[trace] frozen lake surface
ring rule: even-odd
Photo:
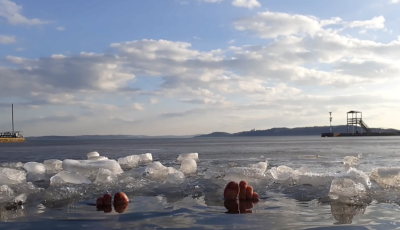
[[[20,144],[0,144],[0,227],[10,229],[88,229],[159,229],[163,228],[220,229],[387,229],[400,228],[400,169],[399,160],[400,152],[399,137],[325,138],[311,136],[295,137],[274,137],[175,139],[95,140],[32,141]],[[227,215],[222,195],[224,187],[229,180],[246,180],[260,196],[260,201],[244,215]],[[96,211],[95,199],[106,192],[124,191],[131,200],[124,213]]]

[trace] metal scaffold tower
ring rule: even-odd
[[[362,112],[358,111],[352,111],[354,110],[347,112],[347,131],[348,135],[350,133],[354,135],[354,134],[362,134],[364,129],[365,134],[366,133],[371,133],[371,130],[363,120],[362,117]],[[358,131],[359,128],[357,127],[360,127],[360,133]]]

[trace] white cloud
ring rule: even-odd
[[[383,29],[385,28],[384,21],[385,23],[385,18],[382,16],[378,16],[380,17],[375,17],[370,20],[360,21],[356,21],[350,22],[345,24],[346,27],[353,28],[361,27],[362,28],[376,30]]]
[[[154,98],[150,98],[149,100],[151,104],[157,104],[158,103],[158,99]]]
[[[131,118],[117,117],[111,117],[110,119],[117,122],[123,123],[127,124],[125,123],[135,123],[139,121]]]
[[[60,27],[56,27],[56,30],[60,31],[64,31],[65,29],[65,27],[64,27],[58,26]]]
[[[233,39],[232,39],[228,41],[228,44],[232,44],[236,41]]]
[[[29,60],[25,58],[12,56],[8,55],[9,56],[6,56],[5,60],[11,63],[18,64],[22,64],[27,62]]]
[[[123,68],[120,60],[116,57],[107,55],[91,56],[74,56],[68,57],[61,55],[54,55],[50,58],[32,59],[27,60],[23,58],[8,56],[7,60],[15,64],[20,64],[19,68],[0,68],[0,81],[6,83],[0,85],[0,91],[6,93],[14,90],[24,96],[28,92],[77,92],[91,90],[99,90],[110,91],[117,90],[127,82],[132,80],[136,77]],[[29,81],[32,85],[28,91],[24,87]],[[13,78],[7,77],[8,76],[13,76]]]
[[[247,96],[278,95],[273,93],[277,86],[276,83],[289,82],[295,92],[300,86],[328,86],[336,88],[347,88],[354,84],[366,84],[396,78],[399,71],[397,58],[400,58],[400,40],[384,44],[347,37],[322,31],[311,37],[290,37],[281,38],[265,46],[244,46],[228,51],[216,51],[203,52],[193,49],[189,43],[160,40],[143,40],[112,44],[111,46],[117,53],[109,54],[83,53],[77,56],[53,55],[49,58],[43,58],[36,60],[10,56],[5,59],[9,62],[20,66],[16,68],[0,68],[0,76],[14,76],[0,80],[9,85],[0,92],[7,93],[26,94],[26,87],[30,84],[28,92],[46,92],[51,93],[60,92],[79,93],[95,91],[108,91],[177,98],[186,103],[201,103],[211,105],[229,105],[228,95],[246,94]],[[162,82],[154,91],[146,91],[130,88],[127,84],[135,79],[135,75],[161,78]],[[316,67],[303,66],[315,62],[331,64],[330,70],[321,70]],[[135,104],[133,109],[142,110],[143,104]],[[152,104],[157,102],[153,99],[149,99]]]
[[[233,6],[239,7],[243,7],[247,8],[252,9],[256,7],[261,7],[261,4],[256,0],[233,0],[232,3]]]
[[[58,59],[66,58],[66,56],[62,54],[54,54],[50,56],[51,58]]]
[[[47,21],[43,21],[39,19],[35,18],[33,19],[29,19],[24,16],[21,14],[22,8],[22,6],[18,5],[15,3],[9,0],[0,0],[0,17],[4,17],[10,24],[15,25],[38,25],[50,23]]]
[[[295,14],[291,14],[267,11],[265,12],[259,13],[255,16],[242,18],[235,21],[234,24],[235,28],[240,31],[248,31],[256,33],[260,38],[276,38],[280,36],[301,36],[310,35],[312,36],[318,32],[322,32],[325,31],[334,33],[336,31],[325,28],[331,25],[340,25],[343,27],[337,31],[339,31],[345,28],[361,28],[365,30],[382,30],[386,28],[384,24],[385,20],[384,16],[375,17],[370,20],[346,22],[337,17],[326,20],[321,20],[313,16]]]
[[[134,103],[133,105],[133,109],[134,107],[135,109],[140,111],[143,110],[144,110],[143,105],[139,103]]]
[[[286,36],[299,34],[304,33],[313,34],[320,30],[321,30],[321,26],[316,18],[311,16],[297,15],[292,15],[284,13],[280,13],[272,12],[267,11],[267,12],[258,13],[257,16],[239,19],[234,22],[234,25],[237,30],[244,31],[251,31],[255,32],[262,38],[275,38],[279,36]]]
[[[54,107],[78,110],[90,118],[70,119],[71,122],[85,122],[85,130],[101,130],[95,124],[111,122],[119,130],[134,132],[126,127],[125,123],[135,123],[135,130],[143,130],[159,134],[171,132],[170,125],[165,119],[178,119],[182,127],[193,127],[192,131],[197,133],[203,130],[215,131],[219,126],[218,120],[223,122],[227,114],[238,117],[245,117],[249,114],[256,114],[255,119],[264,124],[280,125],[281,117],[298,115],[300,121],[308,122],[309,117],[315,118],[315,113],[322,110],[341,112],[340,103],[344,103],[347,107],[362,106],[364,111],[373,112],[378,105],[393,108],[400,99],[398,96],[387,97],[391,92],[395,96],[400,83],[400,39],[384,43],[354,37],[343,33],[343,29],[348,28],[375,30],[384,28],[384,18],[376,17],[370,20],[347,22],[339,18],[332,18],[324,20],[308,15],[297,15],[273,12],[264,12],[251,17],[239,19],[233,23],[238,30],[248,31],[261,38],[274,38],[261,45],[250,45],[230,47],[225,50],[196,50],[190,43],[176,41],[144,39],[111,44],[107,53],[94,53],[82,52],[78,55],[68,55],[56,54],[38,59],[29,59],[7,55],[3,60],[6,64],[0,68],[0,96],[14,96],[25,102],[24,106],[42,108],[50,105]],[[136,76],[149,80],[145,88],[135,81]],[[380,97],[375,88],[377,84],[383,89],[393,87]],[[360,101],[361,96],[353,94],[361,88],[365,89],[364,101]],[[238,129],[253,123],[237,123],[229,129]],[[295,122],[287,118],[282,125],[287,126]],[[210,124],[200,126],[195,123],[203,124],[205,119],[210,119]],[[163,102],[156,106],[146,106],[150,104],[156,104],[162,97]],[[247,118],[239,121],[249,122]]]
[[[1,35],[0,36],[0,44],[6,45],[11,44],[16,42],[16,40],[15,36]]]
[[[400,2],[400,0],[390,0],[391,5],[392,4],[396,4]]]

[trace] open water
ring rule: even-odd
[[[33,141],[20,144],[0,144],[0,163],[3,168],[24,171],[23,165],[27,162],[40,162],[50,159],[69,159],[86,160],[88,152],[95,151],[111,159],[146,153],[152,153],[153,161],[160,161],[163,165],[180,170],[180,165],[176,160],[180,153],[198,153],[197,169],[195,174],[187,175],[184,180],[168,182],[163,179],[149,177],[145,172],[148,165],[143,164],[134,168],[123,168],[124,172],[109,182],[85,184],[65,184],[50,185],[50,179],[56,172],[48,173],[40,180],[35,182],[35,177],[15,183],[4,182],[4,175],[0,175],[0,229],[196,229],[400,229],[400,164],[400,137],[386,137],[324,138],[312,136],[294,137],[205,138],[173,139],[96,140]],[[225,184],[232,179],[237,180],[246,179],[260,196],[260,201],[244,214],[227,214],[222,195]],[[98,196],[106,192],[114,193],[123,190],[130,199],[129,207],[122,213],[97,211],[93,204]],[[251,170],[253,164],[268,161],[268,169],[262,172]],[[343,161],[346,156],[353,156],[349,165],[344,165]],[[24,198],[18,203],[21,193]]]

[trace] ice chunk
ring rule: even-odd
[[[295,177],[297,175],[293,169],[287,166],[283,165],[281,165],[276,168],[274,167],[270,169],[270,172],[274,179],[274,180],[283,181],[288,179],[291,178]]]
[[[117,174],[116,174],[111,171],[110,170],[101,168],[98,173],[95,181],[93,182],[96,183],[111,183],[117,181]]]
[[[177,159],[178,162],[181,162],[186,159],[192,159],[196,161],[197,162],[199,160],[198,155],[198,153],[183,153],[179,155]]]
[[[302,185],[306,184],[311,185],[315,187],[330,184],[335,177],[333,175],[327,174],[309,173],[305,173],[298,176],[298,184]]]
[[[311,172],[308,168],[309,167],[303,166],[299,168],[295,170],[294,169],[294,173],[298,175],[303,175],[308,173],[312,173]]]
[[[166,167],[159,162],[157,161],[152,163],[151,163],[147,166],[145,170],[148,175],[149,175],[150,179],[157,181],[164,181],[169,176],[167,175],[174,174],[181,172],[172,167]]]
[[[96,161],[101,160],[107,160],[108,158],[104,156],[91,156],[93,157],[88,157],[88,160],[96,160],[94,161],[98,160]]]
[[[96,151],[91,152],[87,153],[87,158],[89,159],[91,157],[100,156],[100,154]]]
[[[88,198],[92,196],[93,193],[88,192],[88,187],[83,184],[65,184],[65,182],[59,177],[55,177],[59,181],[62,183],[58,184],[54,184],[45,190],[45,192],[42,199],[44,200],[44,204],[51,207],[53,205],[59,206],[59,204],[55,203],[52,202],[57,201],[64,201],[61,203],[67,203],[71,202],[71,199],[75,199],[79,198],[86,197]]]
[[[21,194],[19,195],[13,199],[13,202],[16,203],[25,203],[26,199],[27,199],[27,195],[25,194]]]
[[[23,183],[16,185],[18,186],[12,186],[10,187],[14,190],[14,194],[25,194],[30,197],[28,198],[33,198],[35,195],[37,198],[41,198],[42,192],[46,189],[37,187],[32,183],[30,182],[25,182],[27,183]]]
[[[225,173],[222,169],[218,168],[213,168],[211,169],[207,169],[207,170],[204,174],[204,179],[209,179],[222,178],[225,174]]]
[[[343,162],[345,166],[358,166],[359,164],[359,159],[358,157],[350,156],[346,156],[345,158],[344,156]]]
[[[21,162],[4,162],[6,163],[1,163],[0,165],[1,167],[10,168],[23,168],[24,164]]]
[[[184,182],[185,178],[185,177],[184,173],[180,171],[176,171],[176,172],[168,174],[168,176],[166,178],[165,183],[178,184]],[[193,159],[188,159],[191,160]]]
[[[26,181],[36,181],[45,180],[46,176],[45,177],[46,168],[44,164],[35,162],[26,162],[28,163],[24,164],[24,168],[27,170]]]
[[[197,164],[195,160],[193,159],[184,159],[181,164],[180,170],[186,175],[188,175],[196,173],[197,169]]]
[[[263,171],[264,173],[266,170],[268,165],[268,161],[267,160],[264,162],[260,162],[256,164],[252,164],[248,166],[250,167],[255,168],[257,168]]]
[[[8,202],[10,200],[14,197],[14,191],[7,185],[1,185],[0,188],[0,203]]]
[[[44,163],[43,163],[46,169],[46,172],[50,173],[54,173],[62,170],[62,161],[57,159],[48,159],[50,160],[45,160]]]
[[[344,201],[343,198],[350,198],[357,197],[363,195],[365,195],[366,191],[366,189],[364,185],[360,183],[357,183],[350,179],[346,178],[337,178],[332,181],[330,189],[328,196],[332,199],[337,200]]]
[[[136,168],[126,172],[127,173],[123,173],[129,175],[132,177],[137,178],[141,178],[146,176],[147,174],[146,167],[139,167],[141,168]]]
[[[147,153],[139,155],[140,161],[139,159],[139,164],[146,164],[152,162],[153,158],[152,159],[152,154],[150,153]]]
[[[58,173],[50,178],[50,184],[53,185],[66,183],[77,184],[91,184],[91,182],[89,179],[77,172],[62,171]]]
[[[152,163],[151,163],[146,167],[146,171],[152,180],[161,181],[165,180],[168,175],[168,171],[170,170],[159,162],[157,161]]]
[[[44,173],[41,174],[37,173],[28,172],[26,175],[26,180],[27,182],[31,182],[40,181],[48,179],[47,175]]]
[[[229,162],[228,165],[230,167],[236,167],[239,165],[235,162]]]
[[[45,168],[44,164],[36,162],[28,162],[24,164],[24,167],[25,169],[28,173],[43,174],[46,172],[46,166]]]
[[[180,171],[172,167],[166,167],[167,171],[167,174],[171,174],[179,172]]]
[[[127,178],[123,178],[118,182],[123,183],[131,183],[136,182],[136,179],[132,177],[125,177]]]
[[[18,184],[26,181],[26,172],[22,170],[17,169],[5,168],[0,167],[0,184],[4,184],[8,185],[13,184]]]
[[[93,176],[97,175],[100,168],[108,169],[113,172],[117,174],[119,174],[123,172],[123,171],[118,163],[114,160],[103,160],[99,161],[83,160],[75,160],[67,159],[62,162],[62,168],[67,171],[72,172],[78,172],[84,176],[87,177]]]
[[[346,177],[353,180],[354,182],[363,184],[366,188],[370,188],[371,186],[371,182],[368,176],[362,171],[355,168],[351,168],[347,171],[346,176]]]
[[[131,168],[136,167],[139,165],[139,161],[141,160],[140,156],[136,155],[130,155],[132,156],[128,156],[121,158],[118,159],[118,163],[123,167],[127,167]]]
[[[387,167],[383,168],[374,168],[371,173],[370,172],[369,178],[374,181],[380,186],[383,188],[390,188],[388,187],[399,188],[400,186],[400,168],[394,168]]]
[[[237,181],[249,179],[259,179],[264,177],[265,176],[264,171],[258,168],[242,167],[232,167],[234,168],[229,168],[226,170],[224,179],[226,180],[230,180]]]

